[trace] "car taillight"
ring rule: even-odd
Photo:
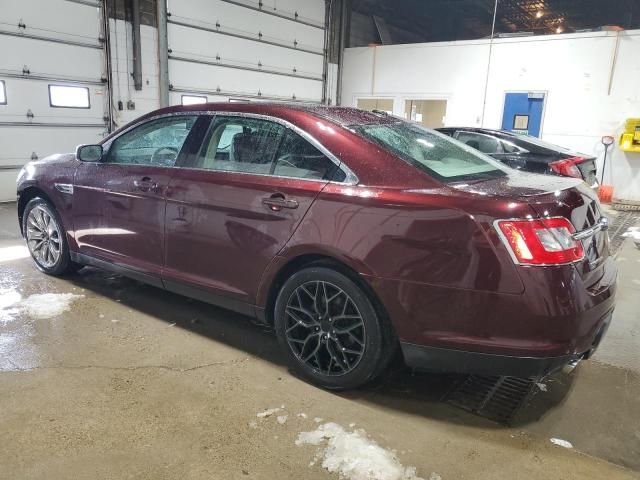
[[[571,157],[568,158],[552,162],[549,165],[552,171],[564,176],[568,176],[578,178],[582,178],[582,175],[577,165],[583,163],[586,159],[582,157]]]
[[[576,232],[573,226],[565,217],[553,217],[544,219],[524,220],[499,220],[494,223],[504,243],[511,253],[515,263],[526,265],[551,265],[575,262],[584,258],[584,252],[581,242],[574,239],[571,235]]]

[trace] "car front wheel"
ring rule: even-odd
[[[54,207],[48,202],[41,198],[33,198],[26,205],[23,216],[23,233],[29,251],[39,270],[50,275],[60,275],[76,270],[79,266],[71,261],[65,231],[61,221]]]
[[[297,272],[286,281],[278,295],[275,307],[275,327],[279,343],[286,353],[289,362],[293,369],[311,382],[328,389],[347,389],[361,386],[376,377],[387,364],[389,355],[393,353],[385,336],[389,335],[366,293],[353,281],[341,273],[325,267],[310,267]]]

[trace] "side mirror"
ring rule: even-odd
[[[103,153],[103,147],[100,145],[79,145],[76,150],[76,158],[81,161],[86,162],[98,162],[102,159]]]

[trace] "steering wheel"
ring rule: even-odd
[[[161,147],[154,151],[151,157],[151,163],[158,163],[169,164],[175,161],[177,158],[179,151],[177,148],[169,146]]]

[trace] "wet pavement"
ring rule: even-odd
[[[316,449],[293,444],[298,432],[315,429],[314,416],[346,426],[354,423],[382,445],[395,450],[403,465],[414,465],[425,480],[435,471],[444,479],[586,479],[640,478],[640,253],[628,239],[617,254],[620,268],[619,300],[613,323],[594,359],[581,364],[572,375],[559,374],[545,380],[546,391],[536,390],[510,427],[497,424],[440,401],[460,378],[447,375],[412,374],[397,364],[383,380],[362,390],[338,394],[316,389],[293,376],[283,364],[273,334],[242,316],[154,288],[110,273],[88,268],[61,280],[40,274],[25,255],[15,222],[15,205],[0,206],[0,289],[2,302],[39,293],[69,293],[81,295],[65,313],[41,320],[10,306],[0,312],[0,478],[200,479],[291,478],[326,479],[338,477],[311,463]],[[282,426],[273,418],[257,419],[257,412],[283,405],[290,418]],[[551,444],[550,437],[571,441],[573,450]]]

